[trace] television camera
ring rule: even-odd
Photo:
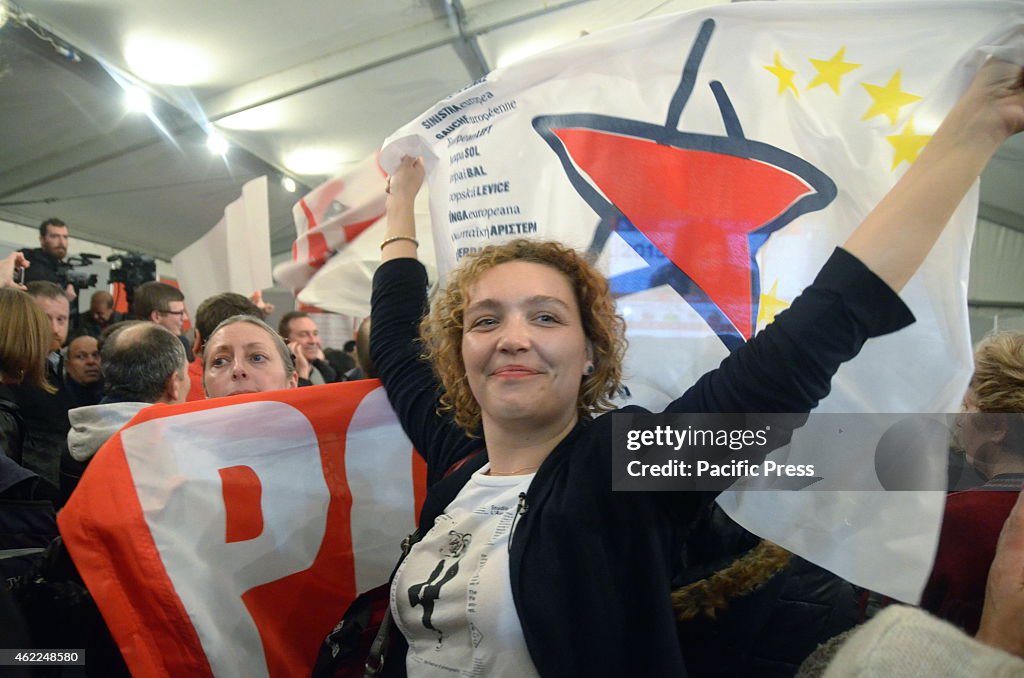
[[[108,256],[106,260],[117,266],[111,268],[109,280],[112,283],[122,283],[125,287],[127,300],[130,307],[134,299],[134,292],[137,287],[147,282],[156,280],[156,266],[155,259],[151,256],[129,252],[127,253]]]
[[[98,281],[98,274],[75,270],[76,267],[89,266],[96,260],[101,259],[100,255],[88,254],[82,254],[75,257],[70,257],[57,263],[57,278],[62,288],[71,285],[77,290],[88,288],[96,285]]]

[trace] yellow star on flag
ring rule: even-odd
[[[836,95],[840,95],[840,81],[843,76],[860,67],[862,65],[845,61],[845,45],[839,51],[828,60],[809,59],[818,73],[807,87],[807,90],[823,84],[828,84]]]
[[[797,71],[786,68],[781,62],[780,54],[777,50],[774,55],[774,64],[771,66],[763,66],[764,69],[769,71],[778,78],[779,82],[777,94],[782,95],[787,89],[792,91],[795,96],[799,97],[799,93],[793,81]]]
[[[789,307],[790,303],[780,299],[777,295],[778,280],[774,281],[770,290],[766,293],[762,291],[759,300],[757,326],[762,328],[771,322],[777,314]]]
[[[891,124],[895,125],[900,111],[902,107],[920,100],[922,97],[903,91],[901,87],[901,71],[897,70],[885,87],[866,83],[861,84],[872,98],[873,103],[861,120],[867,120],[878,115],[887,115]]]
[[[931,138],[931,135],[920,135],[915,133],[913,119],[911,118],[899,134],[885,137],[894,148],[894,155],[891,169],[895,170],[901,162],[906,162],[911,165],[917,158],[920,152]]]

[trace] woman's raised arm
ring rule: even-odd
[[[417,258],[417,242],[415,238],[414,202],[423,181],[425,172],[422,159],[404,156],[399,167],[388,179],[387,190],[389,195],[386,211],[386,234],[381,246],[382,262],[400,258]]]
[[[417,243],[415,239],[414,202],[425,176],[422,159],[406,157],[388,180],[387,229],[382,245],[382,264],[374,275],[371,309],[371,355],[390,402],[408,436],[428,465],[428,485],[438,481],[453,463],[480,447],[480,442],[469,439],[449,416],[438,416],[438,386],[430,365],[421,359],[418,326],[425,310],[427,277],[424,267],[417,262]]]

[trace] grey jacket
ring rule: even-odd
[[[68,412],[71,428],[68,434],[68,447],[71,455],[76,461],[85,462],[92,458],[101,446],[135,416],[138,411],[151,405],[151,403],[135,402],[118,402],[114,403],[87,406],[73,409]]]

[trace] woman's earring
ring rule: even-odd
[[[586,367],[584,372],[585,376],[589,376],[593,374],[595,369],[593,363],[588,363]]]

